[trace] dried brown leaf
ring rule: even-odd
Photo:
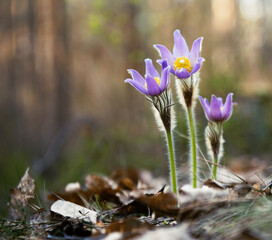
[[[120,180],[119,183],[119,189],[129,190],[133,190],[135,188],[135,184],[133,182],[130,178],[124,178]]]
[[[95,195],[99,197],[97,198],[102,201],[111,201],[116,203],[120,202],[119,198],[116,193],[119,191],[117,190],[112,188],[112,187],[107,180],[99,176],[90,174],[91,175],[86,176],[85,181],[86,190],[85,188],[84,190],[78,187],[78,183],[76,187],[76,188],[71,191],[67,191],[64,193],[49,194],[48,199],[52,201],[56,201],[59,199],[61,199],[72,202],[79,205],[87,207],[85,204],[89,202],[90,198],[95,199]]]
[[[56,201],[60,199],[66,200],[82,206],[86,206],[85,203],[91,196],[91,195],[92,194],[87,191],[83,190],[79,190],[75,192],[58,193],[50,194],[48,195],[48,199],[51,201]]]
[[[143,193],[136,197],[135,198],[135,199],[130,201],[130,203],[126,204],[121,207],[117,209],[116,213],[122,215],[130,214],[134,214],[134,213],[147,215],[151,213],[155,213],[155,218],[162,216],[164,216],[177,217],[178,213],[178,208],[177,199],[176,195],[170,192],[164,194],[163,189],[156,194],[143,194]]]
[[[175,194],[171,192],[165,193],[161,191],[154,195],[146,195],[138,198],[139,202],[146,205],[155,213],[155,217],[166,216],[177,217],[178,213],[178,203],[177,198]]]
[[[34,179],[31,178],[29,174],[29,168],[27,168],[24,175],[21,179],[19,184],[18,184],[17,188],[10,189],[11,198],[10,203],[10,214],[13,219],[19,219],[23,217],[22,209],[26,208],[25,207],[29,202],[29,201],[35,197],[35,192],[34,194],[35,186]]]
[[[132,218],[125,219],[120,221],[114,222],[107,226],[106,230],[107,234],[114,232],[119,232],[127,235],[125,236],[127,237],[134,237],[142,234],[148,230],[153,228],[153,225],[152,225],[147,222],[142,222],[140,221],[136,218],[130,217]]]
[[[210,187],[208,188],[220,189],[224,189],[233,187],[236,183],[228,183],[226,184],[219,181],[213,180],[214,179],[210,179],[206,180],[203,184],[205,186]]]
[[[123,180],[121,179],[128,178],[133,182],[133,183],[136,187],[136,184],[140,181],[142,181],[141,176],[139,171],[133,168],[124,168],[126,169],[121,169],[116,171],[112,173],[111,178],[118,183],[119,182]]]
[[[90,174],[85,179],[85,185],[88,190],[88,194],[89,192],[91,196],[98,195],[100,200],[107,201],[111,201],[116,203],[120,203],[120,201],[117,195],[115,194],[119,192],[117,189],[113,189],[109,182],[105,179],[99,176]]]
[[[128,215],[136,213],[139,214],[148,215],[150,211],[147,205],[137,200],[134,200],[129,203],[125,205],[122,206],[116,210],[116,213],[119,215]]]
[[[244,183],[240,183],[242,184],[237,184],[233,187],[233,191],[237,194],[239,198],[242,197],[244,197],[251,191],[252,187],[251,185]]]

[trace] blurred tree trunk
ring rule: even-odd
[[[71,67],[70,64],[70,37],[68,33],[71,26],[68,24],[68,20],[66,2],[64,1],[55,0],[53,6],[54,30],[54,54],[56,89],[56,120],[57,128],[59,129],[69,120],[71,108],[71,102],[70,98],[71,94],[70,87],[70,80],[71,72],[69,71]]]
[[[68,34],[69,26],[66,5],[66,1],[23,0],[12,0],[8,1],[0,1],[0,31],[1,43],[0,47],[1,55],[0,59],[1,89],[1,103],[2,115],[4,119],[0,121],[3,131],[1,131],[5,144],[11,148],[29,150],[39,153],[45,150],[51,140],[62,126],[69,120],[71,112],[70,73],[70,43]]]
[[[16,16],[16,0],[12,0],[8,2],[8,9],[3,8],[7,11],[3,15],[7,15],[7,21],[3,21],[7,24],[7,29],[9,39],[8,52],[8,58],[6,63],[7,77],[6,85],[7,87],[6,99],[8,115],[8,123],[7,123],[9,130],[7,133],[7,137],[12,141],[16,142],[17,144],[21,142],[21,138],[20,123],[21,113],[19,107],[17,92],[18,85],[17,82],[17,74],[20,74],[20,68],[21,66],[18,61],[17,57],[16,30],[18,23]]]

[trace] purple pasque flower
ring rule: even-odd
[[[193,74],[197,72],[200,68],[205,58],[200,57],[200,54],[203,37],[198,38],[194,41],[190,53],[187,44],[180,32],[180,30],[175,30],[173,34],[174,36],[174,40],[173,55],[168,49],[168,48],[163,45],[157,44],[153,46],[158,50],[158,51],[162,59],[166,59],[169,66],[171,66],[170,72],[178,77],[178,78],[183,79],[189,78]],[[159,64],[163,60],[158,60]]]
[[[218,98],[214,95],[213,94],[211,100],[210,104],[209,101],[205,98],[203,99],[200,95],[199,98],[202,105],[207,119],[212,122],[223,122],[229,119],[232,113],[233,102],[232,101],[233,93],[229,93],[226,98],[225,104],[223,104],[223,102],[222,98],[218,97]]]
[[[155,68],[153,64],[151,59],[147,58],[145,61],[146,73],[144,79],[136,70],[132,69],[128,69],[128,73],[132,76],[132,79],[129,78],[124,81],[127,83],[129,83],[137,89],[137,90],[146,95],[155,96],[159,95],[166,90],[169,84],[170,80],[170,67],[166,65],[168,64],[166,62],[162,62],[162,66],[161,77]]]

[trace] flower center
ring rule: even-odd
[[[190,60],[186,57],[180,57],[176,59],[174,63],[174,70],[182,70],[180,69],[184,68],[190,73],[192,70],[192,66]]]
[[[156,77],[154,78],[158,85],[159,87],[160,83],[160,78],[158,77]],[[147,83],[145,83],[145,87],[147,90]]]

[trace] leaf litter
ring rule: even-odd
[[[86,176],[83,184],[77,183],[68,183],[63,192],[51,192],[48,196],[51,206],[50,210],[37,205],[37,200],[35,196],[35,184],[27,169],[18,186],[11,190],[11,199],[9,203],[10,213],[10,219],[1,221],[0,233],[4,239],[88,239],[92,240],[101,239],[138,239],[142,240],[149,239],[221,239],[272,239],[272,231],[270,227],[270,214],[272,210],[271,199],[271,190],[272,182],[268,182],[260,176],[258,182],[241,180],[242,181],[216,181],[210,179],[204,182],[202,188],[194,189],[187,185],[182,186],[179,190],[178,196],[169,191],[169,187],[162,185],[162,181],[152,178],[148,172],[129,168],[118,170],[108,177],[91,174]]]

